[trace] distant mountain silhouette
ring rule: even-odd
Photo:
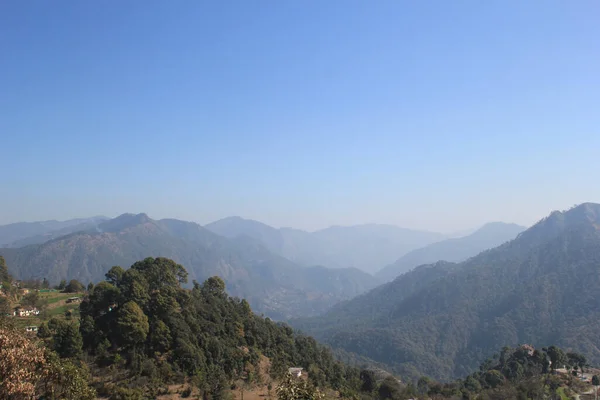
[[[408,376],[423,374],[443,379],[467,375],[500,347],[528,343],[538,347],[554,344],[586,354],[594,365],[600,363],[600,227],[600,204],[586,203],[564,212],[555,212],[520,234],[516,239],[457,264],[444,262],[421,266],[380,287],[334,307],[322,316],[292,321],[295,326],[336,347],[386,364],[398,372]]]
[[[86,230],[109,218],[107,217],[99,216],[90,218],[73,219],[64,221],[57,221],[53,220],[33,222],[21,222],[0,226],[0,247],[20,247],[31,244],[42,243],[51,239],[81,230]]]
[[[209,230],[223,236],[231,238],[243,235],[251,237],[263,243],[268,249],[303,266],[320,265],[335,268],[353,267],[372,273],[383,266],[391,263],[407,252],[445,238],[443,234],[400,228],[392,225],[370,224],[343,227],[335,226],[314,232],[310,232],[289,228],[276,229],[257,221],[249,220],[238,217],[229,217],[204,226]]]
[[[130,266],[134,262],[149,256],[170,258],[186,266],[192,280],[203,281],[211,276],[220,275],[226,282],[231,295],[247,298],[256,310],[280,319],[301,315],[313,315],[323,311],[339,301],[350,298],[375,286],[377,282],[375,278],[357,269],[329,269],[321,267],[305,268],[271,252],[257,240],[246,236],[229,239],[213,233],[197,224],[173,219],[153,220],[145,214],[125,214],[116,218],[105,221],[85,231],[72,233],[41,244],[27,246],[22,248],[0,249],[0,254],[4,255],[11,271],[19,278],[47,278],[55,284],[62,279],[77,279],[86,284],[104,279],[104,275],[113,265]]]
[[[485,225],[468,236],[457,238],[449,239],[439,242],[433,243],[422,248],[414,250],[406,254],[392,264],[385,267],[375,275],[385,281],[391,280],[415,267],[420,265],[433,263],[439,261],[460,262],[478,254],[482,251],[496,247],[503,243],[513,239],[527,228],[519,225],[499,222],[493,222]]]

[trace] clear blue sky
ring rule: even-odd
[[[229,215],[239,215],[271,224],[311,229],[330,225],[376,222],[440,231],[460,230],[493,220],[531,224],[551,211],[587,201],[600,202],[600,3],[596,1],[349,1],[7,1],[0,2],[0,224],[21,221],[144,212],[155,218],[174,217],[205,223]]]

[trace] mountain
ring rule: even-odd
[[[513,239],[527,228],[514,224],[510,224],[499,222],[493,222],[485,225],[473,233],[465,237],[449,239],[431,244],[422,248],[414,250],[406,254],[392,264],[385,267],[375,275],[385,281],[392,280],[403,273],[419,265],[430,264],[441,260],[453,262],[461,262],[485,250],[499,246],[503,243]]]
[[[338,305],[319,317],[292,321],[293,325],[332,345],[388,365],[397,372],[416,377],[422,373],[441,379],[467,375],[498,348],[528,342],[538,347],[554,344],[584,353],[590,357],[592,363],[600,363],[600,228],[600,204],[587,203],[563,212],[554,212],[509,242],[457,264],[444,262],[419,267],[386,284],[356,298]]]
[[[375,286],[377,282],[375,278],[357,269],[339,269],[333,270],[321,267],[303,268],[279,255],[272,253],[258,241],[247,236],[242,236],[230,239],[215,234],[197,224],[173,219],[153,220],[145,214],[125,214],[113,219],[105,221],[86,231],[73,233],[44,243],[20,248],[0,249],[13,273],[19,278],[46,278],[55,283],[63,279],[77,279],[84,283],[102,280],[108,269],[115,265],[127,266],[140,259],[147,257],[167,257],[189,267],[190,278],[202,281],[213,275],[221,276],[228,283],[228,290],[232,295],[247,298],[256,309],[278,319],[301,315],[313,315],[323,311],[340,300],[348,299]]]
[[[85,230],[109,218],[99,216],[97,217],[59,221],[54,220],[33,222],[22,222],[5,225],[0,226],[0,247],[21,247],[28,244],[42,243],[56,237],[81,230]]]
[[[248,236],[258,240],[270,250],[303,266],[322,265],[332,268],[341,268],[354,267],[373,274],[381,266],[391,263],[407,252],[445,238],[443,234],[400,228],[392,225],[370,224],[343,227],[335,226],[314,232],[308,232],[296,229],[286,228],[277,229],[256,221],[244,219],[240,217],[227,217],[204,226],[209,230],[220,235],[231,238],[242,236]]]

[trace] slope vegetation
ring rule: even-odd
[[[48,278],[53,284],[63,279],[77,279],[84,283],[96,281],[102,278],[109,268],[116,265],[129,265],[138,260],[149,256],[170,258],[189,266],[190,278],[202,281],[217,274],[228,282],[228,292],[233,295],[246,298],[259,311],[279,319],[302,315],[313,315],[323,311],[339,301],[350,298],[377,285],[374,277],[355,269],[303,268],[284,258],[269,251],[259,242],[248,237],[229,239],[217,235],[193,223],[169,219],[156,221],[143,214],[126,214],[102,223],[88,231],[74,233],[42,244],[15,249],[0,249],[17,278]]]
[[[414,250],[406,254],[392,264],[377,272],[376,276],[385,281],[391,280],[417,266],[421,265],[434,263],[438,261],[461,262],[484,251],[498,246],[512,239],[527,228],[514,224],[510,224],[499,222],[487,224],[468,236],[450,239],[434,243],[419,249]]]
[[[600,328],[600,205],[587,203],[565,212],[555,212],[521,234],[514,240],[459,264],[444,263],[417,268],[393,281],[351,301],[339,305],[320,317],[293,322],[300,328],[333,345],[386,364],[406,375],[425,374],[442,379],[467,375],[498,348],[521,343],[531,343],[537,346],[555,344],[587,354],[594,363],[600,363],[600,338],[597,334]]]

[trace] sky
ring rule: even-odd
[[[493,220],[529,225],[551,212],[585,202],[600,202],[600,23],[599,1],[467,1],[262,0],[250,1],[30,1],[0,1],[0,223],[145,212],[154,218],[172,217],[204,223],[235,214],[274,225],[316,229],[336,224],[388,223],[410,228],[447,232],[471,228]]]

